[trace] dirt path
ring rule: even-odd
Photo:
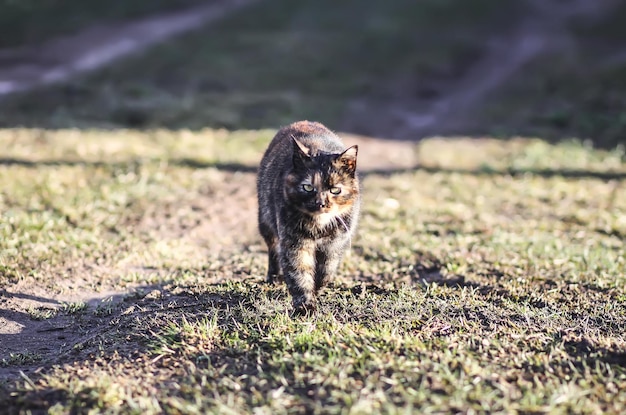
[[[603,18],[618,4],[618,0],[577,0],[566,2],[555,0],[527,0],[530,10],[529,15],[511,32],[492,39],[488,44],[483,58],[465,72],[465,75],[456,82],[444,86],[436,98],[426,102],[408,94],[412,90],[406,87],[400,97],[391,103],[374,103],[363,100],[354,103],[345,123],[345,129],[359,131],[372,136],[391,136],[396,139],[417,140],[427,135],[457,132],[471,124],[470,111],[478,109],[487,95],[502,86],[518,73],[520,69],[541,55],[556,50],[567,53],[575,53],[576,45],[566,26],[573,19],[583,19],[590,21]],[[620,53],[614,59],[618,61],[626,54]]]
[[[459,128],[467,121],[464,117],[468,109],[473,108],[488,94],[509,80],[523,65],[553,48],[573,47],[564,24],[573,17],[597,18],[611,10],[615,0],[580,0],[564,3],[558,1],[528,0],[534,13],[507,36],[493,40],[481,61],[467,71],[463,78],[445,88],[437,98],[425,103],[407,95],[391,106],[362,101],[354,105],[344,126],[348,130],[354,125],[365,126],[371,136],[416,140],[441,128]],[[67,79],[78,74],[99,68],[127,55],[221,17],[256,0],[221,0],[209,5],[179,13],[145,19],[122,26],[95,27],[74,36],[53,40],[44,45],[0,52],[0,96]],[[123,301],[127,293],[116,291],[91,292],[85,282],[78,284],[61,296],[43,292],[31,280],[0,293],[0,360],[25,349],[36,351],[45,359],[56,357],[61,352],[68,353],[75,344],[92,335],[92,326],[102,325],[102,318],[90,314],[77,325],[71,316],[60,316],[52,319],[32,320],[32,310],[63,307],[61,303],[82,301],[95,307],[105,299],[115,303]],[[412,142],[349,136],[345,138],[348,144],[357,142],[361,145],[360,168],[364,171],[410,168],[418,162]],[[180,233],[190,237],[186,242],[201,249],[210,244],[211,235],[216,233],[214,227],[228,222],[227,212],[209,211],[210,198],[206,197],[198,201],[198,227]],[[252,190],[245,195],[226,192],[220,196],[221,205],[240,212],[242,217],[254,217],[254,195]],[[225,184],[243,189],[254,189],[254,172],[225,173]],[[243,234],[239,225],[220,228],[220,232],[253,241],[256,236],[254,225],[248,223]],[[157,215],[152,223],[154,227],[181,226],[173,215],[169,220]],[[0,378],[18,375],[16,367],[0,368]],[[35,370],[40,361],[30,367]],[[155,287],[141,287],[149,291]]]
[[[40,367],[76,358],[75,350],[115,329],[115,319],[122,318],[125,309],[141,308],[151,298],[165,296],[172,304],[191,300],[184,295],[172,295],[166,281],[151,285],[144,282],[155,276],[175,275],[179,267],[203,280],[203,284],[219,283],[238,278],[251,278],[261,282],[263,271],[255,270],[247,263],[240,263],[242,252],[246,252],[246,262],[253,258],[264,265],[265,249],[256,228],[255,168],[215,169],[208,167],[215,179],[209,183],[203,183],[199,192],[187,194],[183,203],[178,199],[167,203],[151,204],[122,226],[131,227],[135,235],[146,235],[147,244],[134,246],[122,262],[97,264],[90,261],[76,261],[51,271],[44,271],[49,278],[26,275],[10,286],[0,287],[0,378],[16,378],[21,372],[31,373]],[[341,134],[347,146],[357,143],[362,147],[359,156],[359,170],[365,174],[395,169],[410,169],[416,165],[417,156],[408,142],[387,142],[373,138]],[[158,242],[170,244],[181,250],[181,262],[167,267],[157,266],[145,258],[144,252],[154,250]],[[2,366],[2,359],[12,360],[37,359],[31,363]],[[138,283],[119,283],[130,274],[138,276]],[[72,304],[86,304],[86,311],[72,312]],[[203,264],[187,269],[185,263]],[[171,285],[181,288],[185,283],[179,282]],[[110,316],[107,310],[114,310]]]
[[[475,109],[487,95],[506,83],[524,66],[539,56],[552,50],[575,50],[576,46],[566,26],[572,19],[594,20],[604,17],[618,4],[619,0],[576,0],[565,2],[558,0],[527,0],[530,12],[517,28],[488,42],[483,58],[465,71],[465,75],[456,81],[443,85],[435,98],[424,100],[411,95],[410,88],[403,88],[393,102],[372,102],[365,99],[353,102],[339,128],[348,131],[355,131],[372,136],[407,140],[417,140],[424,136],[462,130],[468,123],[468,109]],[[44,44],[0,51],[0,96],[66,80],[79,74],[100,68],[128,55],[144,50],[152,45],[219,19],[258,0],[216,0],[212,3],[181,12],[150,17],[124,24],[95,26],[71,36],[54,39]],[[618,53],[613,57],[608,57],[604,64],[624,60],[624,53]]]

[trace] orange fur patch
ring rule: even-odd
[[[290,133],[294,133],[304,135],[316,135],[332,133],[325,126],[320,123],[316,122],[306,121],[299,121],[291,124],[287,127]]]

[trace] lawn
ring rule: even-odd
[[[256,229],[255,171],[262,154],[278,126],[298,118],[318,119],[337,130],[351,101],[364,95],[382,102],[394,98],[388,82],[413,76],[452,81],[482,54],[481,46],[495,31],[516,23],[518,15],[497,1],[483,0],[471,4],[452,1],[343,2],[328,13],[329,2],[267,0],[215,25],[83,78],[2,100],[0,111],[0,413],[200,414],[205,413],[534,413],[620,414],[626,411],[626,164],[623,147],[608,144],[604,150],[581,138],[550,141],[538,138],[433,137],[417,142],[397,142],[339,132],[349,143],[358,143],[363,200],[361,224],[335,282],[323,293],[317,314],[294,318],[286,287],[265,285],[266,249]]]
[[[350,101],[365,96],[385,102],[395,95],[387,80],[400,82],[395,88],[414,88],[406,84],[416,77],[424,84],[456,79],[481,56],[485,41],[497,31],[516,22],[523,7],[521,0],[516,0],[504,6],[496,0],[474,0],[471,5],[460,1],[421,1],[401,0],[388,3],[355,0],[336,2],[331,0],[294,2],[289,0],[271,0],[257,3],[216,24],[162,44],[141,55],[69,83],[13,97],[0,102],[0,127],[22,126],[52,128],[142,128],[199,129],[204,127],[238,129],[276,128],[297,119],[311,118],[335,125],[340,124]]]
[[[28,344],[18,333],[0,335],[3,345],[12,344],[15,350],[2,358],[3,373],[27,373],[4,381],[0,398],[10,410],[51,408],[52,413],[97,411],[111,413],[189,413],[259,411],[263,413],[329,412],[334,413],[487,411],[618,413],[626,409],[626,340],[626,265],[623,241],[626,234],[626,167],[619,153],[593,150],[574,142],[553,146],[537,140],[425,140],[413,149],[417,157],[433,153],[416,169],[380,172],[361,165],[365,192],[360,230],[336,283],[324,293],[318,315],[293,319],[286,287],[264,284],[265,251],[255,228],[254,167],[272,131],[130,132],[4,130],[0,138],[8,156],[0,167],[2,222],[0,244],[1,283],[10,293],[35,294],[41,299],[82,297],[81,303],[65,300],[23,309],[11,301],[5,312],[21,315],[25,328],[50,327],[58,330],[33,332],[41,341]],[[42,350],[41,342],[59,342],[58,350]]]

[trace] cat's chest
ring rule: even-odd
[[[337,222],[337,219],[336,214],[330,213],[323,213],[316,215],[313,220],[313,225],[321,230],[322,230],[330,226],[336,222]]]
[[[287,212],[283,211],[285,221],[279,221],[279,226],[293,237],[301,237],[311,239],[326,239],[330,240],[349,232],[350,219],[339,217],[333,213],[322,213],[313,217],[297,212],[291,211]]]
[[[334,215],[328,214],[321,214],[311,221],[307,229],[308,229],[309,236],[323,243],[332,241],[334,239],[343,235],[349,231],[343,220]]]

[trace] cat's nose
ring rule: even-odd
[[[323,208],[327,206],[326,205],[325,201],[321,200],[317,200],[316,202],[316,206],[319,208]]]

